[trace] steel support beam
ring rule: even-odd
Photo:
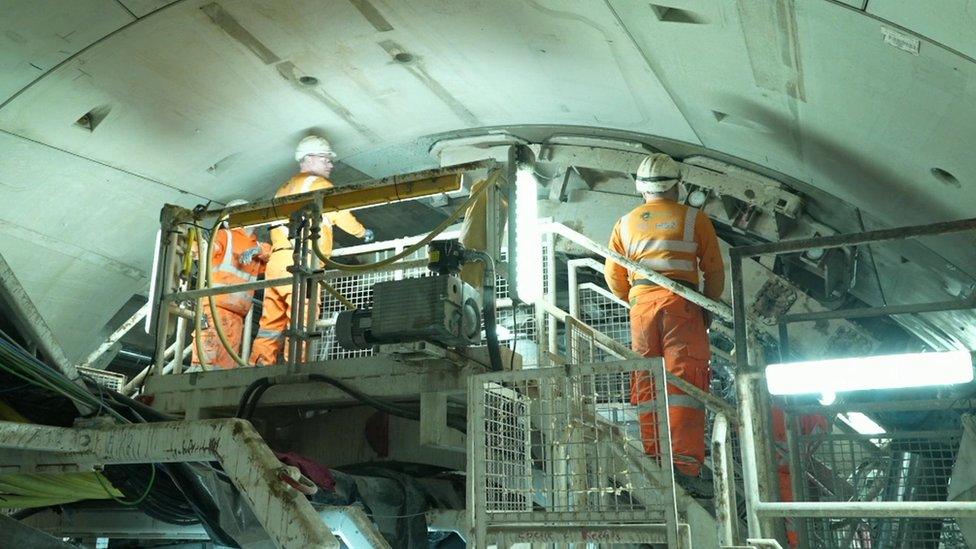
[[[787,503],[773,502],[761,502],[756,509],[757,514],[766,517],[855,518],[976,518],[976,502],[946,502],[942,501],[926,502],[903,501],[905,502],[791,502]]]
[[[380,355],[301,364],[301,374],[291,374],[286,365],[257,368],[242,368],[176,375],[151,376],[146,381],[144,392],[155,396],[154,407],[165,413],[185,413],[190,395],[198,394],[206,409],[235,409],[246,386],[266,376],[277,382],[261,398],[261,407],[294,405],[321,406],[355,403],[353,398],[329,385],[319,382],[310,382],[303,374],[320,374],[338,379],[373,397],[388,400],[415,400],[424,392],[464,393],[468,375],[485,371],[485,365],[471,358],[452,356],[448,358],[403,362],[392,356]]]
[[[82,366],[89,367],[114,345],[119,341],[136,325],[145,318],[152,306],[151,302],[147,302],[128,319],[121,325],[98,347],[83,361]]]
[[[15,467],[22,463],[56,466],[73,463],[90,465],[219,461],[228,475],[277,547],[286,548],[322,548],[337,549],[339,544],[304,495],[282,480],[286,475],[292,479],[300,478],[297,468],[282,465],[249,422],[238,419],[209,420],[127,425],[118,425],[97,429],[66,428],[8,422],[0,422],[0,448],[11,450],[21,458],[10,462],[11,453],[4,453],[0,470]]]
[[[712,450],[713,476],[715,495],[715,519],[718,525],[718,532],[719,546],[734,546],[739,537],[738,530],[739,522],[736,499],[734,470],[733,465],[731,439],[728,422],[723,414],[717,414],[714,419],[713,424],[711,446]]]
[[[743,257],[766,254],[775,254],[804,251],[811,249],[832,248],[926,236],[930,236],[960,232],[976,229],[976,218],[962,220],[871,231],[805,239],[789,240],[734,248],[733,252]]]
[[[837,319],[865,318],[890,315],[963,310],[976,308],[976,295],[968,299],[912,304],[833,310],[783,315],[779,320],[781,324]]]

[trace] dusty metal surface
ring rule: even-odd
[[[0,422],[0,447],[6,450],[0,457],[0,471],[28,468],[29,464],[61,467],[72,464],[95,465],[130,463],[219,461],[265,530],[279,548],[338,548],[339,544],[326,527],[305,496],[282,481],[279,475],[290,474],[249,423],[238,419],[227,419],[113,426],[100,429],[74,429],[5,422]]]
[[[306,363],[302,364],[302,374],[321,374],[348,382],[352,386],[374,397],[388,399],[417,398],[421,393],[431,391],[454,393],[463,392],[467,376],[482,371],[484,366],[479,363],[462,359],[458,362],[446,359],[404,363],[389,355],[374,356]],[[240,368],[231,370],[149,377],[144,391],[155,396],[154,406],[167,413],[184,412],[188,407],[226,410],[236,407],[245,388],[259,378],[285,376],[289,371],[286,365],[258,368]],[[262,406],[302,405],[321,405],[356,402],[352,397],[328,385],[308,381],[300,383],[285,384],[268,390],[261,400]]]
[[[78,545],[70,544],[12,518],[4,514],[0,514],[0,546],[7,547],[19,547],[37,549],[77,549]]]

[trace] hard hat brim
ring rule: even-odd
[[[636,190],[641,193],[660,193],[665,192],[673,188],[678,183],[679,179],[677,178],[653,178],[659,180],[643,179],[639,179],[635,180]]]

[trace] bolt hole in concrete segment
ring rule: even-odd
[[[961,183],[953,174],[939,167],[933,167],[930,171],[933,176],[939,181],[944,184],[950,186],[957,188],[961,188]]]

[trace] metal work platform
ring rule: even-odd
[[[303,363],[299,373],[284,365],[168,375],[148,378],[144,393],[153,395],[155,408],[168,413],[185,414],[188,418],[211,413],[223,415],[237,407],[246,387],[262,378],[272,378],[280,384],[261,398],[262,407],[298,405],[323,406],[352,403],[356,400],[333,386],[308,380],[308,374],[319,374],[347,382],[354,388],[360,389],[374,397],[393,401],[415,399],[423,392],[440,392],[464,395],[467,376],[485,371],[486,356],[481,351],[476,359],[452,353],[450,357],[404,361],[392,355],[378,355],[318,362]]]

